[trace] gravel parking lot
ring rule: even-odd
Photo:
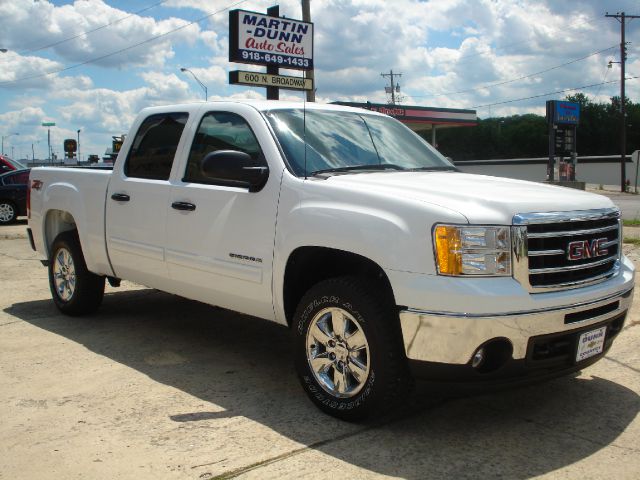
[[[275,324],[204,305],[126,282],[118,290],[108,287],[103,306],[93,317],[71,318],[60,315],[50,299],[46,272],[27,243],[24,223],[0,229],[0,446],[0,478],[181,479],[238,478],[427,478],[640,478],[640,302],[637,298],[624,330],[605,359],[577,375],[519,389],[470,395],[422,384],[407,409],[366,424],[348,424],[321,414],[307,399],[295,378],[286,329]],[[640,268],[640,246],[625,245],[625,250]]]

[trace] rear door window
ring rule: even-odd
[[[4,179],[4,185],[26,184],[28,183],[29,175],[29,171],[25,172],[22,172],[5,176]]]
[[[173,162],[181,136],[188,118],[188,113],[166,113],[152,115],[146,118],[138,130],[134,139],[124,167],[124,172],[127,177],[162,180],[168,180]]]

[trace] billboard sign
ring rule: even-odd
[[[229,14],[229,61],[240,63],[263,65],[272,65],[288,69],[313,70],[313,24],[287,18],[274,17],[254,12],[242,10],[231,10]]]
[[[63,144],[64,150],[66,153],[71,154],[75,153],[77,150],[77,143],[75,139],[65,139]]]

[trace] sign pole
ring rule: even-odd
[[[267,87],[266,96],[267,100],[279,100],[279,87]],[[275,5],[267,9],[267,15],[273,17],[279,17],[279,6]],[[267,74],[278,75],[279,73],[279,69],[277,65],[267,65]]]
[[[310,0],[302,0],[302,8],[303,20],[306,22],[311,22],[310,7]],[[309,102],[315,102],[315,91],[316,90],[312,89],[306,92],[307,100]],[[314,78],[314,70],[312,69],[305,72],[305,78],[310,79],[313,84]]]

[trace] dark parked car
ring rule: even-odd
[[[0,225],[13,223],[17,217],[26,215],[27,191],[30,169],[22,169],[13,171],[0,175]]]

